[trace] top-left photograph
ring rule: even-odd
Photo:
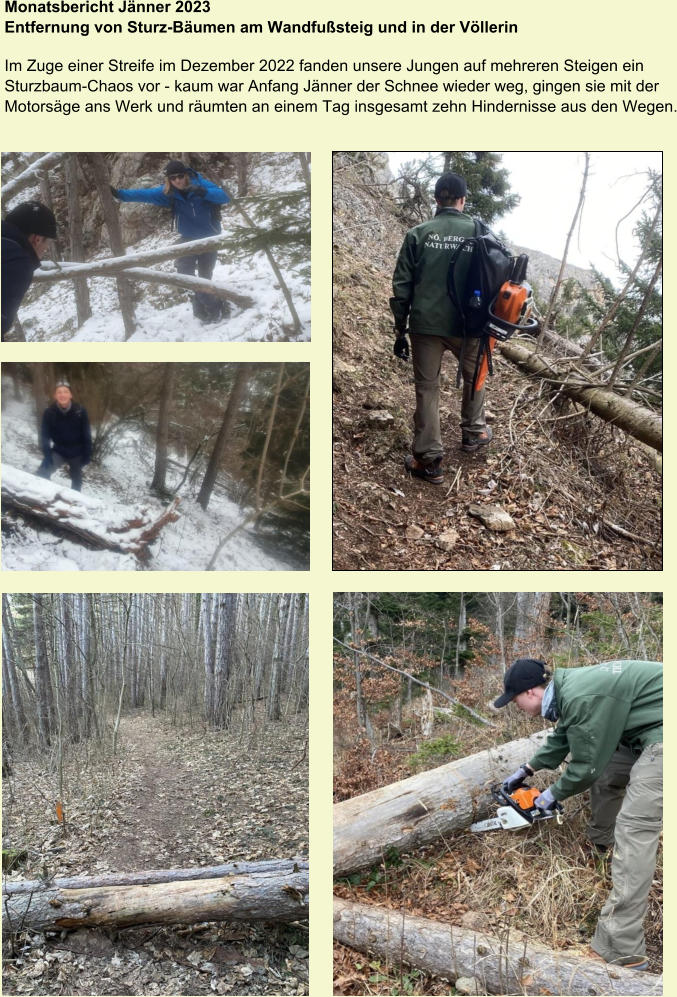
[[[2,157],[2,341],[25,342],[254,342],[294,342],[310,340],[310,154],[301,152],[226,152],[4,153]]]

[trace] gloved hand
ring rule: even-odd
[[[406,335],[406,331],[402,331],[396,330],[396,338],[393,345],[393,351],[395,356],[404,361],[408,361],[409,357],[409,344]]]
[[[207,192],[205,188],[198,184],[190,184],[189,190],[197,196],[201,197],[205,197]]]
[[[557,802],[550,788],[548,788],[539,796],[534,801],[535,806],[544,811],[557,809]]]
[[[534,774],[532,769],[528,765],[524,764],[503,782],[502,787],[505,792],[510,793],[519,788],[526,779]]]
[[[112,195],[115,199],[119,199],[119,195],[118,188],[117,188],[113,186],[111,184],[109,188]]]

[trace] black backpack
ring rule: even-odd
[[[454,251],[450,260],[447,281],[448,294],[463,319],[463,336],[480,337],[489,319],[489,309],[503,284],[512,277],[515,260],[511,253],[482,222],[474,218],[475,232],[474,236],[463,240]],[[455,264],[461,252],[472,243],[472,254],[468,271],[463,286],[459,286]]]

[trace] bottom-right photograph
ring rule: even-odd
[[[663,926],[662,769],[663,737],[662,593],[594,592],[347,592],[334,595],[334,994],[467,994],[638,995],[663,993]]]

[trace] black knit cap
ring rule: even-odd
[[[52,239],[56,238],[56,220],[52,211],[40,202],[34,201],[26,201],[18,205],[7,213],[5,220],[13,225],[26,235],[38,235]]]
[[[180,160],[170,160],[167,164],[164,170],[164,175],[169,176],[176,174],[183,174],[187,172],[187,168]]]
[[[463,177],[453,172],[448,172],[440,176],[436,183],[434,194],[437,200],[458,199],[467,196],[467,184]]]
[[[545,662],[535,659],[526,658],[516,660],[504,674],[504,693],[494,701],[494,707],[499,708],[505,706],[514,699],[517,694],[542,685],[549,679]]]

